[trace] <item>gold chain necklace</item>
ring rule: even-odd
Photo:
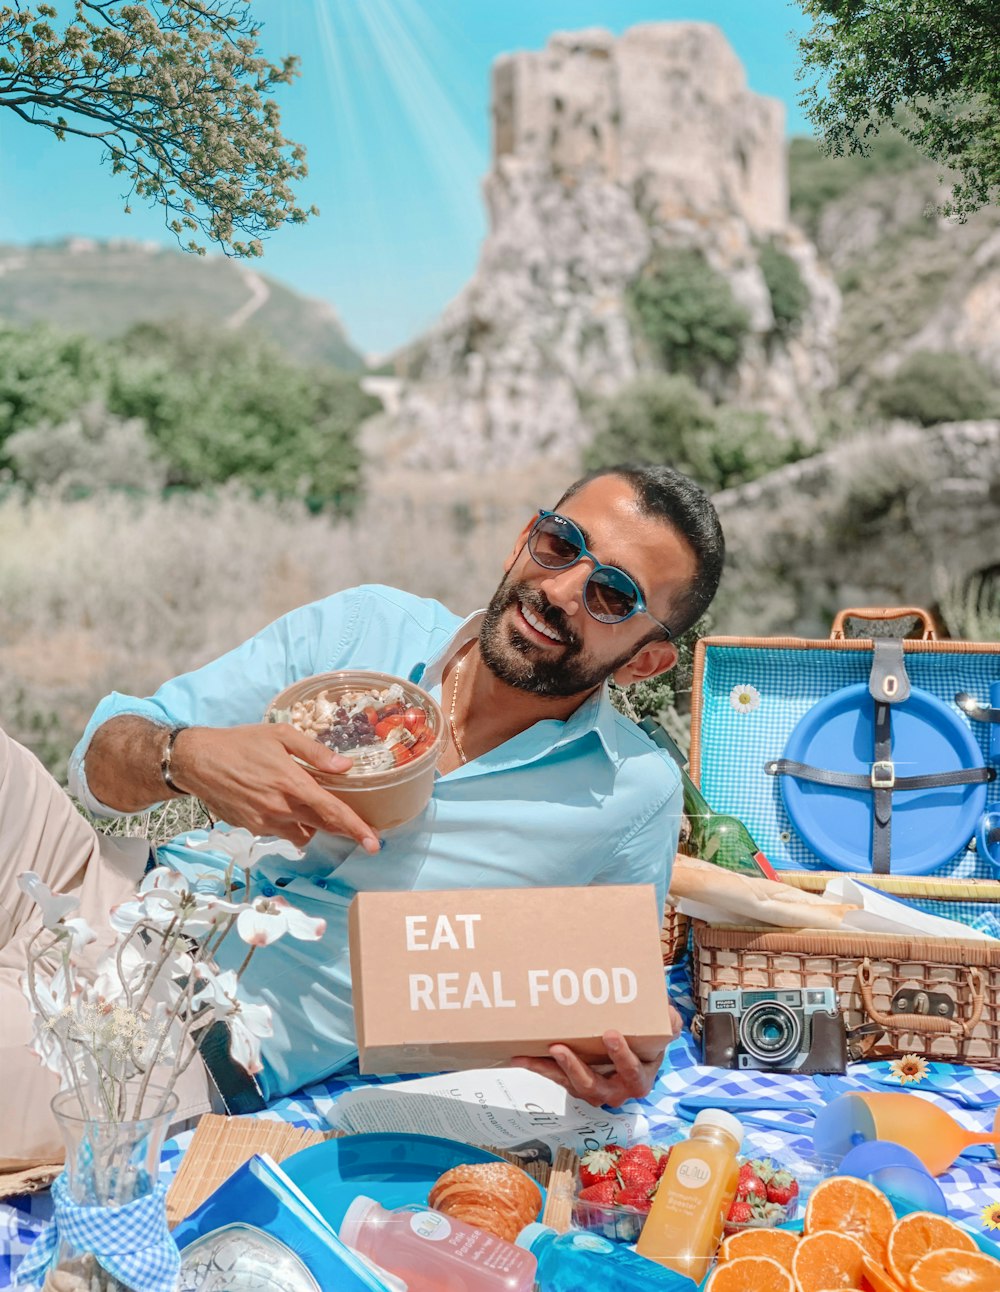
[[[456,726],[455,713],[460,674],[465,659],[463,655],[456,664],[453,679],[452,695],[449,713],[449,726],[453,742],[462,764],[465,765],[468,761]]]

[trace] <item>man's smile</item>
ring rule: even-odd
[[[520,614],[520,619],[526,624],[533,635],[542,637],[548,641],[560,644],[564,644],[561,636],[530,609],[524,600],[519,600],[517,604]]]

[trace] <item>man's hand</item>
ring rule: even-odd
[[[550,1046],[551,1059],[525,1057],[512,1060],[512,1066],[523,1067],[556,1081],[574,1096],[596,1106],[618,1107],[628,1099],[645,1097],[651,1091],[663,1061],[666,1045],[644,1051],[640,1046],[634,1051],[619,1031],[607,1031],[602,1038],[613,1065],[613,1071],[603,1072],[593,1067],[567,1046],[560,1044]],[[671,1005],[670,1016],[672,1031],[667,1043],[675,1038],[681,1030],[681,1019]]]
[[[276,835],[302,847],[320,830],[355,839],[369,853],[379,852],[380,841],[370,826],[317,782],[296,758],[322,772],[339,773],[348,770],[352,762],[285,722],[224,728],[193,727],[182,730],[175,739],[171,767],[173,780],[185,791],[200,798],[214,817],[236,827],[244,827],[256,835]]]

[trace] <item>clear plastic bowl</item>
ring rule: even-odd
[[[379,692],[395,685],[402,690],[402,703],[407,707],[418,707],[425,710],[430,744],[410,760],[395,766],[372,768],[370,759],[363,753],[356,759],[351,771],[339,775],[309,769],[316,781],[353,810],[375,830],[387,830],[405,824],[424,810],[432,795],[436,765],[447,740],[447,728],[440,706],[425,690],[404,679],[376,671],[345,670],[311,676],[293,684],[274,697],[264,715],[264,722],[291,721],[292,708],[301,702],[317,699],[323,692],[334,705],[348,692],[368,691]]]

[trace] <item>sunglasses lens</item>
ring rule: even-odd
[[[536,562],[546,568],[555,569],[567,567],[579,559],[584,547],[582,536],[574,524],[561,517],[550,515],[539,519],[532,530],[528,544],[530,554]]]
[[[591,575],[586,586],[586,605],[591,614],[600,621],[610,623],[619,622],[629,617],[634,612],[640,593],[631,578],[622,571],[610,566],[599,566]]]

